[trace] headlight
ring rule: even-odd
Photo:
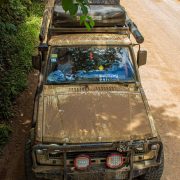
[[[36,153],[38,155],[43,155],[44,153],[44,151],[42,150],[37,150]]]
[[[56,151],[50,151],[50,153],[47,149],[43,149],[41,150],[36,150],[36,155],[37,163],[45,165],[63,165],[63,154],[58,151],[54,150]]]
[[[106,162],[107,167],[114,169],[117,168],[121,167],[124,161],[123,162],[123,158],[121,154],[112,154],[108,156]]]

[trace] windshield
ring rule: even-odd
[[[62,47],[64,48],[57,47],[53,47],[50,54],[48,63],[47,78],[47,83],[49,84],[74,83],[79,82],[77,83],[84,82],[96,82],[94,83],[103,82],[131,82],[135,80],[135,76],[131,59],[131,56],[128,48],[124,47]]]

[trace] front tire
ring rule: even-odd
[[[31,148],[31,141],[29,137],[25,145],[25,152],[24,156],[25,160],[25,170],[26,180],[38,180],[35,176],[32,170],[32,163],[33,165],[32,161]]]

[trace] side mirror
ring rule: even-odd
[[[36,56],[32,56],[32,65],[34,69],[40,70],[41,68],[41,56],[39,55],[34,55]]]
[[[147,60],[147,51],[145,50],[139,50],[137,56],[137,61],[138,67],[146,64]]]

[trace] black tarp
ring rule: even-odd
[[[108,4],[103,5],[95,4],[97,5],[92,5],[93,2],[90,3],[89,11],[88,15],[92,17],[94,19],[96,28],[97,27],[108,26],[124,26],[126,19],[126,13],[124,9],[118,4],[114,5]],[[53,19],[52,24],[56,27],[78,27],[80,26],[80,22],[81,11],[78,11],[77,16],[76,16],[73,18],[69,13],[65,13],[60,3],[61,2],[56,2],[53,13]],[[114,0],[114,3],[118,3]]]

